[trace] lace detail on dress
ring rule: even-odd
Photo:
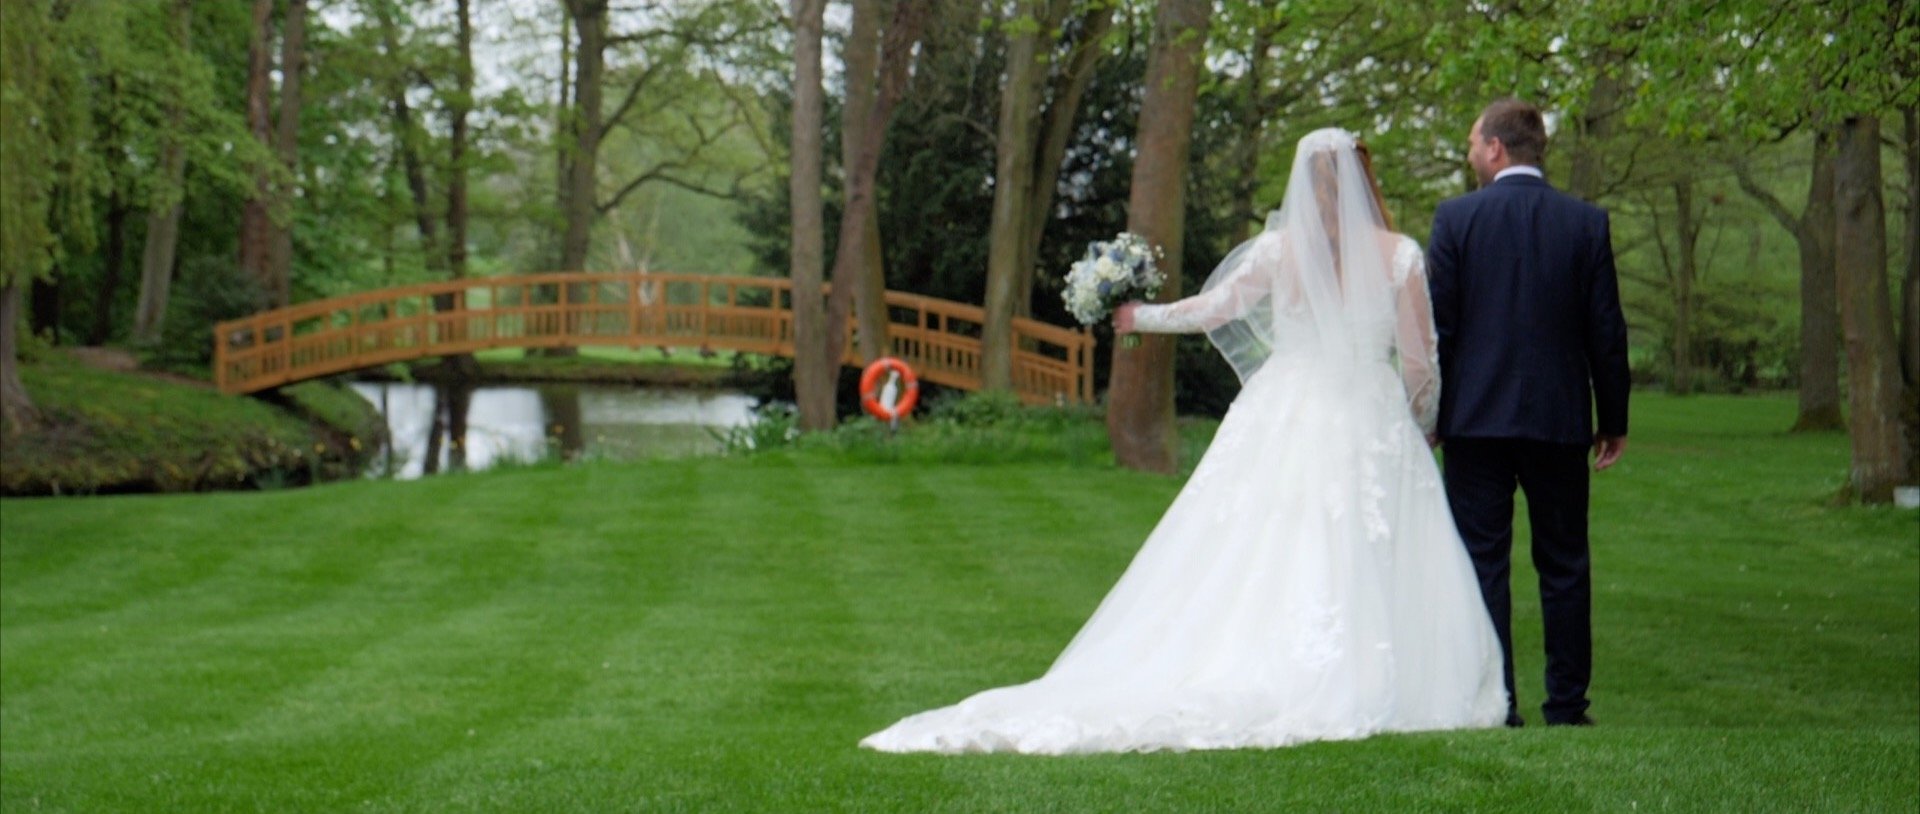
[[[1394,343],[1409,408],[1423,434],[1431,435],[1437,426],[1439,399],[1441,385],[1437,354],[1438,342],[1425,270],[1424,255],[1412,238],[1402,237],[1395,254],[1394,267],[1396,313]]]
[[[1362,507],[1362,518],[1369,540],[1375,543],[1383,543],[1391,538],[1391,529],[1384,506],[1389,493],[1382,477],[1380,459],[1391,457],[1395,446],[1388,438],[1377,436],[1368,441],[1360,463]]]

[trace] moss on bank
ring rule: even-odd
[[[41,427],[6,440],[0,459],[0,495],[34,495],[267,488],[359,476],[367,456],[383,442],[384,423],[363,399],[333,383],[309,381],[261,398],[230,396],[181,378],[97,369],[59,353],[22,366],[21,377],[44,419]]]

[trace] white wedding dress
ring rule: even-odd
[[[1413,240],[1387,232],[1375,206],[1358,207],[1352,177],[1301,166],[1310,151],[1350,160],[1351,135],[1319,130],[1303,142],[1288,200],[1263,234],[1234,252],[1195,298],[1135,311],[1139,331],[1210,333],[1245,381],[1196,470],[1097,611],[1044,675],[1028,683],[981,692],[954,705],[912,715],[860,743],[885,752],[1010,752],[1044,754],[1269,747],[1395,732],[1498,726],[1508,711],[1499,646],[1466,552],[1456,533],[1425,435],[1437,409],[1433,332],[1421,251]],[[1318,219],[1334,202],[1291,207],[1316,180],[1340,191],[1340,218]],[[1289,240],[1315,233],[1341,233],[1339,240]]]

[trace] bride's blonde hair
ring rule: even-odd
[[[1330,153],[1319,152],[1311,158],[1315,195],[1320,201],[1323,218],[1331,218],[1337,210],[1333,199],[1335,184],[1333,180],[1335,176],[1333,159]],[[1388,232],[1396,231],[1394,220],[1385,203],[1382,191],[1373,168],[1370,151],[1364,142],[1354,137],[1353,146],[1381,223]],[[1334,228],[1330,219],[1328,225],[1330,234]]]
[[[1385,203],[1382,191],[1373,168],[1370,151],[1363,140],[1355,138],[1355,148],[1364,174],[1366,178],[1375,204],[1384,225],[1390,231],[1396,230],[1393,218]]]

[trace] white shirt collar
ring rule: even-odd
[[[1512,175],[1526,175],[1544,179],[1544,174],[1538,167],[1527,165],[1513,165],[1498,172],[1493,180],[1497,182],[1502,178]]]

